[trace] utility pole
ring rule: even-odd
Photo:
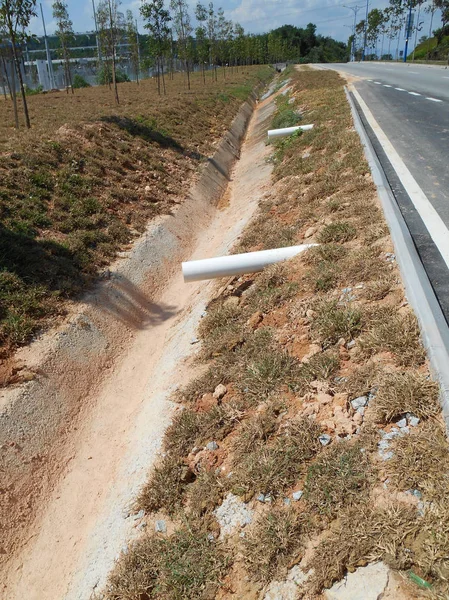
[[[56,88],[56,85],[54,77],[53,68],[47,37],[46,28],[43,11],[42,4],[40,4],[40,8],[41,12],[43,27],[46,52],[48,69],[50,84],[51,88],[54,89]]]
[[[412,10],[412,0],[409,0],[409,11],[407,20],[406,31],[406,37],[404,53],[403,62],[405,63],[407,59],[408,47],[409,39],[411,35]]]
[[[369,0],[367,0],[366,3],[366,10],[365,23],[364,40],[362,56],[362,61],[366,60],[365,59],[367,40],[368,20],[369,4]]]
[[[355,42],[356,25],[357,19],[357,13],[360,8],[362,8],[362,6],[357,6],[353,7],[345,5],[343,5],[344,7],[349,9],[353,11],[354,13],[354,23],[352,27],[353,36],[352,45],[352,62],[356,61],[355,60],[355,49],[356,51]]]

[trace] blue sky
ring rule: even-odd
[[[316,23],[318,32],[324,35],[329,35],[339,40],[346,41],[350,35],[354,17],[353,11],[343,6],[345,4],[349,6],[361,5],[357,20],[361,20],[364,16],[366,5],[363,0],[356,1],[332,0],[225,0],[219,1],[215,0],[216,8],[222,6],[228,18],[240,23],[246,30],[252,33],[264,32],[285,24],[291,24],[301,27],[310,22]],[[92,14],[92,0],[67,0],[70,14],[73,22],[75,31],[80,32],[94,29]],[[53,21],[51,8],[52,0],[42,0],[42,4],[48,33],[53,33],[55,26]],[[143,30],[139,12],[140,0],[123,0],[120,10],[124,11],[131,9],[138,20],[140,28]],[[40,17],[34,19],[30,28],[33,33],[39,35],[43,33]],[[385,8],[388,4],[388,0],[370,0],[370,8]],[[428,33],[428,17],[426,13],[419,21],[425,21],[423,29],[418,36]],[[197,0],[187,0],[192,8],[192,13]],[[437,14],[434,21],[434,27],[439,25]],[[209,0],[202,0],[205,4]]]

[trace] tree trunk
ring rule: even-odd
[[[4,66],[11,98],[13,105],[14,118],[15,124],[15,128],[18,129],[19,127],[18,109],[17,102],[16,89],[15,72],[15,68],[12,62],[11,81],[10,83],[7,73],[7,68],[6,63],[3,57]]]
[[[26,97],[20,65],[17,54],[16,46],[15,41],[15,35],[11,35],[11,42],[14,60],[14,63],[18,77],[21,94],[22,99],[25,118],[26,127],[30,130],[31,126],[28,109]]]

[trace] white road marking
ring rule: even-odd
[[[442,100],[430,97],[426,97],[426,99],[434,102],[442,102]]]
[[[374,80],[370,79],[367,79],[368,82],[372,82]]]
[[[384,87],[390,88],[393,86],[386,84],[382,84],[384,85]]]
[[[420,93],[412,92],[407,92],[411,95],[416,96],[421,96],[421,95]]]
[[[368,122],[374,131],[386,154],[413,203],[417,211],[421,217],[430,235],[449,269],[449,231],[441,218],[402,160],[388,138],[378,124],[368,107],[355,88],[352,88],[353,93],[362,109]]]
[[[375,81],[374,82],[375,84],[382,85],[381,82]]]
[[[449,79],[449,77],[447,77],[443,76],[444,79]]]
[[[405,92],[408,91],[402,88],[395,88],[395,90]]]
[[[421,74],[419,72],[415,72],[412,71],[408,73],[415,74]]]

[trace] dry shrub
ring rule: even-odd
[[[252,526],[246,530],[246,535],[243,539],[242,546],[246,569],[251,578],[266,583],[284,572],[291,561],[295,558],[302,548],[305,533],[308,529],[306,519],[291,508],[284,508],[274,507],[266,514],[262,514]]]
[[[229,481],[234,493],[250,497],[256,493],[270,494],[274,497],[278,495],[286,488],[294,484],[300,475],[304,472],[308,461],[312,459],[321,448],[318,438],[320,434],[319,426],[313,421],[308,419],[297,421],[291,421],[276,437],[270,444],[264,444],[263,439],[259,439],[251,451],[244,455],[236,458],[233,467],[233,474]]]
[[[440,410],[438,399],[439,388],[437,383],[431,380],[426,376],[413,372],[387,373],[382,377],[379,388],[373,404],[374,410],[374,417],[380,422],[387,423],[407,413],[411,413],[420,418],[426,418],[437,415]]]
[[[251,417],[243,423],[233,443],[233,449],[236,461],[243,458],[257,446],[265,445],[277,430],[279,426],[279,416],[283,407],[280,402],[271,402],[260,412]]]
[[[105,600],[149,600],[153,598],[164,600],[199,600],[209,598],[216,592],[220,580],[227,568],[228,560],[221,543],[209,540],[207,531],[197,523],[188,522],[169,537],[153,535],[146,536],[134,543],[127,553],[122,555],[120,560],[111,575],[104,596]]]
[[[334,516],[341,510],[342,506],[360,502],[367,497],[373,480],[374,473],[366,451],[358,443],[354,444],[345,441],[341,441],[320,454],[316,460],[309,466],[305,485],[304,496],[310,509],[329,516]]]
[[[196,439],[200,431],[200,424],[199,422],[200,414],[188,408],[185,408],[174,415],[172,422],[166,431],[164,439],[164,449],[173,456],[183,456],[189,453],[193,447]]]
[[[386,351],[393,353],[398,364],[406,366],[417,366],[423,363],[425,359],[425,352],[420,339],[420,332],[416,318],[413,313],[400,314],[388,312],[382,315],[373,323],[371,327],[359,340],[359,344],[363,354],[367,356],[370,356],[379,352]]]

